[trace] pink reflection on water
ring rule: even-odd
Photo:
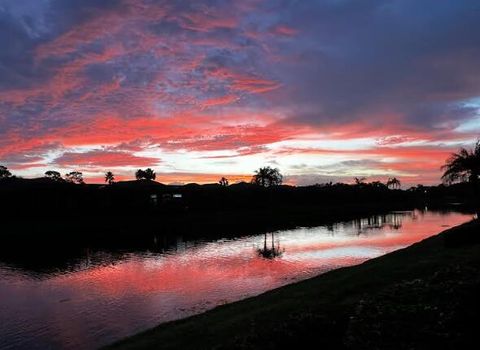
[[[201,312],[217,305],[254,295],[279,286],[339,267],[355,264],[417,242],[448,227],[467,221],[472,216],[455,213],[442,214],[417,212],[399,213],[326,227],[302,228],[261,235],[211,242],[197,242],[193,247],[182,241],[176,249],[163,254],[151,253],[132,253],[111,264],[89,266],[86,261],[87,268],[50,276],[27,277],[19,271],[0,268],[0,326],[0,349],[3,345],[21,348],[90,348],[99,346],[163,322]],[[266,238],[268,248],[272,244],[281,251],[280,257],[266,259],[257,252],[264,247]]]

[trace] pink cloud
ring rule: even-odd
[[[126,152],[118,152],[110,151],[96,150],[91,152],[77,153],[70,152],[64,153],[60,158],[55,159],[55,163],[62,167],[76,167],[87,168],[91,167],[95,168],[102,167],[123,167],[128,166],[132,167],[153,166],[157,165],[160,161],[158,158],[144,157],[136,156]]]
[[[284,25],[278,25],[274,27],[273,27],[271,31],[273,34],[281,36],[290,37],[297,35],[299,31],[298,30],[288,26]]]
[[[239,97],[238,97],[234,95],[227,95],[223,96],[212,98],[207,99],[202,102],[201,103],[202,107],[207,108],[205,107],[209,107],[221,105],[229,105],[239,100]]]

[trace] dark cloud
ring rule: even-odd
[[[54,23],[54,29],[57,35],[69,30],[73,27],[82,23],[96,16],[101,16],[103,12],[114,9],[116,9],[120,12],[125,9],[122,5],[122,0],[52,0],[48,8],[47,16],[48,20]],[[29,0],[33,2],[37,0]]]
[[[283,68],[297,106],[290,106],[292,117],[307,123],[336,123],[349,122],[363,117],[379,121],[388,114],[401,115],[408,123],[422,127],[430,127],[445,121],[460,120],[471,117],[471,109],[461,107],[461,101],[480,95],[480,67],[477,63],[477,58],[480,53],[478,38],[480,31],[480,5],[474,1],[406,1],[334,1],[298,3],[292,10],[291,22],[304,37],[298,42],[292,43],[292,63]]]
[[[35,75],[33,67],[32,50],[35,44],[35,39],[30,38],[25,29],[20,22],[16,20],[5,11],[0,11],[0,86],[0,90],[23,87],[30,85],[30,78]]]
[[[35,48],[44,43],[54,39],[69,30],[95,16],[99,16],[104,11],[120,6],[121,1],[105,0],[56,0],[52,1],[40,0],[21,1],[23,2],[5,0],[0,6],[0,91],[4,89],[25,88],[39,83],[47,79],[52,72],[54,65],[59,63],[58,59],[38,66],[34,61]]]

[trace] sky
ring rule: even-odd
[[[354,176],[380,181],[395,176],[405,185],[440,183],[441,166],[450,153],[462,146],[471,146],[480,135],[480,2],[473,0],[247,0],[231,1],[209,0],[184,1],[126,0],[0,0],[0,162],[18,176],[39,177],[47,170],[82,171],[88,183],[102,182],[105,171],[112,171],[120,179],[132,179],[136,169],[150,167],[156,171],[158,180],[165,183],[216,182],[222,175],[234,182],[249,179],[254,170],[266,165],[279,168],[289,184],[304,185],[333,181],[351,182]]]

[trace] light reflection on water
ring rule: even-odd
[[[185,241],[179,236],[168,249],[162,248],[161,236],[153,237],[150,251],[128,253],[96,252],[88,251],[80,258],[58,269],[30,269],[11,263],[0,263],[0,349],[38,349],[51,348],[92,349],[146,329],[159,323],[202,312],[215,306],[247,297],[336,268],[359,263],[409,245],[439,232],[447,227],[457,225],[470,219],[472,215],[415,211],[411,212],[398,212],[327,226],[279,231],[267,234],[212,241]]]

